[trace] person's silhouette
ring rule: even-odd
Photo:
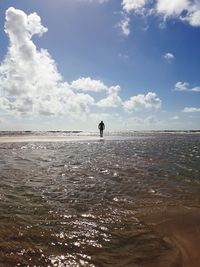
[[[101,121],[98,126],[98,128],[100,131],[100,137],[103,137],[103,131],[105,128],[105,123],[104,125],[103,121]]]

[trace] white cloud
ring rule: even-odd
[[[33,120],[37,120],[41,116],[55,116],[55,124],[57,118],[65,117],[73,123],[73,117],[80,121],[83,119],[85,121],[89,118],[98,118],[101,113],[93,113],[92,108],[100,110],[103,108],[116,108],[122,106],[126,110],[150,108],[157,108],[161,107],[161,100],[157,97],[155,93],[149,93],[145,95],[132,96],[128,101],[124,101],[119,97],[120,86],[107,86],[101,80],[93,79],[90,77],[82,77],[69,83],[63,81],[61,74],[59,73],[55,62],[51,57],[47,50],[43,49],[38,49],[32,41],[32,36],[37,35],[42,36],[48,29],[42,25],[40,17],[35,13],[28,15],[22,11],[14,8],[9,8],[6,12],[6,17],[5,30],[9,38],[9,44],[8,51],[3,61],[0,66],[0,88],[1,92],[0,99],[0,108],[1,114],[10,114],[13,116],[18,116],[22,115]],[[102,92],[106,94],[106,97],[97,102],[89,93],[95,93]],[[149,118],[149,123],[154,121]]]
[[[200,92],[200,86],[198,86],[191,88],[191,91],[196,92]]]
[[[10,42],[7,54],[4,60],[0,66],[0,81],[1,95],[0,99],[1,107],[4,111],[14,114],[35,114],[50,115],[65,114],[69,113],[76,114],[89,111],[89,106],[93,105],[94,99],[87,94],[73,92],[69,84],[62,81],[62,77],[58,71],[54,60],[52,59],[47,50],[42,49],[38,50],[32,40],[31,41],[32,36],[36,34],[40,36],[48,30],[43,26],[42,26],[40,17],[35,12],[27,16],[23,11],[10,7],[6,12],[5,32],[8,34]],[[99,81],[94,84],[97,86],[98,90],[106,87]],[[78,81],[89,81],[90,87],[94,80],[87,78]]]
[[[129,18],[130,13],[133,13],[141,15],[148,15],[146,16],[154,15],[158,15],[163,18],[163,22],[159,23],[161,29],[166,26],[166,20],[169,19],[174,18],[187,23],[194,27],[200,27],[200,4],[199,0],[121,0],[122,14],[125,16],[118,24],[119,27],[124,36],[128,36],[130,33],[130,16]],[[80,2],[95,3],[102,4],[111,0],[76,0]],[[147,27],[148,30],[148,24]]]
[[[200,112],[200,108],[192,107],[185,107],[183,110],[183,112],[187,113],[191,113]]]
[[[37,51],[36,47],[30,38],[35,34],[42,35],[47,29],[41,25],[39,17],[34,13],[28,16],[23,11],[15,9],[11,6],[6,12],[5,32],[8,34],[10,41],[8,52],[4,61],[0,67],[0,81],[1,89],[9,96],[18,96],[31,93],[31,95],[38,93],[43,93],[44,88],[53,87],[62,79],[56,68],[55,62],[51,58],[46,50]],[[36,22],[35,26],[32,24]]]
[[[123,10],[127,12],[139,10],[144,7],[149,0],[123,0],[122,3]]]
[[[169,62],[175,58],[175,56],[171,53],[167,52],[169,53],[165,53],[163,57],[165,57],[163,58]]]
[[[109,88],[108,92],[108,96],[106,98],[102,99],[98,102],[97,103],[96,105],[100,107],[107,108],[115,108],[121,105],[122,101],[120,97],[119,98],[118,93],[120,90],[120,86],[116,85],[118,86],[113,86]]]
[[[175,90],[180,91],[187,91],[189,86],[189,83],[185,82],[180,82],[180,81],[176,83],[175,86]]]
[[[123,105],[125,110],[127,111],[143,109],[149,108],[153,108],[157,109],[161,107],[162,103],[162,101],[157,97],[156,93],[152,92],[150,92],[145,95],[141,94],[140,94],[136,96],[132,96],[129,100],[124,102]]]
[[[165,16],[163,17],[174,16],[179,16],[183,11],[188,9],[189,5],[189,4],[188,0],[158,0],[157,3],[156,9],[158,13],[159,13]]]
[[[190,25],[195,27],[200,26],[200,6],[195,6],[190,9],[193,11],[189,12],[188,16],[187,16],[184,18],[182,19],[187,21],[191,24]]]
[[[149,0],[122,0],[122,4],[121,2],[123,12],[127,13],[128,15],[131,11],[132,12],[136,14],[144,15],[145,14],[149,16],[152,15],[158,15],[162,17],[164,21],[159,25],[166,25],[166,20],[169,19],[174,18],[179,20],[185,22],[189,23],[192,26],[196,27],[200,26],[200,4],[199,0],[157,0],[153,1]],[[121,22],[122,25],[124,25],[124,28],[129,30],[128,33],[127,35],[130,34],[130,30],[128,26],[129,23],[130,25],[130,21],[126,22],[124,19],[124,23]]]
[[[104,83],[99,80],[95,80],[88,77],[86,78],[82,77],[77,80],[73,81],[70,86],[74,89],[84,91],[89,91],[98,92],[106,90],[108,90],[108,88]]]
[[[6,12],[6,16],[5,31],[9,36],[12,42],[16,44],[22,44],[27,43],[34,34],[39,34],[40,36],[48,30],[48,29],[43,26],[42,26],[40,17],[35,13],[33,13],[28,16],[22,11],[21,10],[10,7]]]
[[[127,16],[125,16],[119,23],[118,25],[121,30],[121,31],[124,36],[128,36],[130,33],[130,24],[129,26],[130,22],[130,18]]]
[[[189,83],[185,82],[180,82],[180,81],[176,83],[175,86],[175,90],[177,91],[181,91],[196,92],[200,92],[200,86],[190,87]]]
[[[183,0],[172,0],[174,1],[168,0],[158,0],[157,2],[156,9],[157,13],[163,15],[165,19],[168,18],[173,17],[179,19],[183,21],[187,21],[191,26],[200,26],[200,5],[199,1]],[[183,11],[185,11],[185,14],[183,14]]]

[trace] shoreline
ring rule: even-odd
[[[79,136],[75,135],[65,136],[41,136],[36,135],[20,136],[15,135],[17,136],[0,136],[0,143],[14,143],[33,142],[61,142],[80,141],[93,141],[104,140],[98,136]]]

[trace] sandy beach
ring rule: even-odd
[[[75,141],[91,141],[100,140],[100,137],[98,136],[87,136],[81,135],[83,136],[78,135],[60,136],[51,135],[47,136],[33,135],[29,135],[21,136],[16,135],[14,136],[0,136],[0,143],[11,143],[34,142],[65,142],[70,141],[68,142]]]
[[[162,255],[162,254],[158,258],[156,262],[149,266],[160,267],[200,267],[200,255],[199,251],[200,235],[200,208],[192,208],[180,206],[161,206],[161,207],[146,209],[139,211],[140,215],[139,216],[143,223],[154,230],[165,242],[169,244],[170,250]]]

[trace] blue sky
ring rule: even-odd
[[[0,130],[85,130],[96,131],[97,125],[100,120],[105,120],[107,130],[166,130],[200,129],[200,53],[199,49],[200,37],[200,1],[180,0],[158,0],[154,1],[146,0],[61,0],[57,1],[49,0],[10,1],[0,1],[0,94]]]

